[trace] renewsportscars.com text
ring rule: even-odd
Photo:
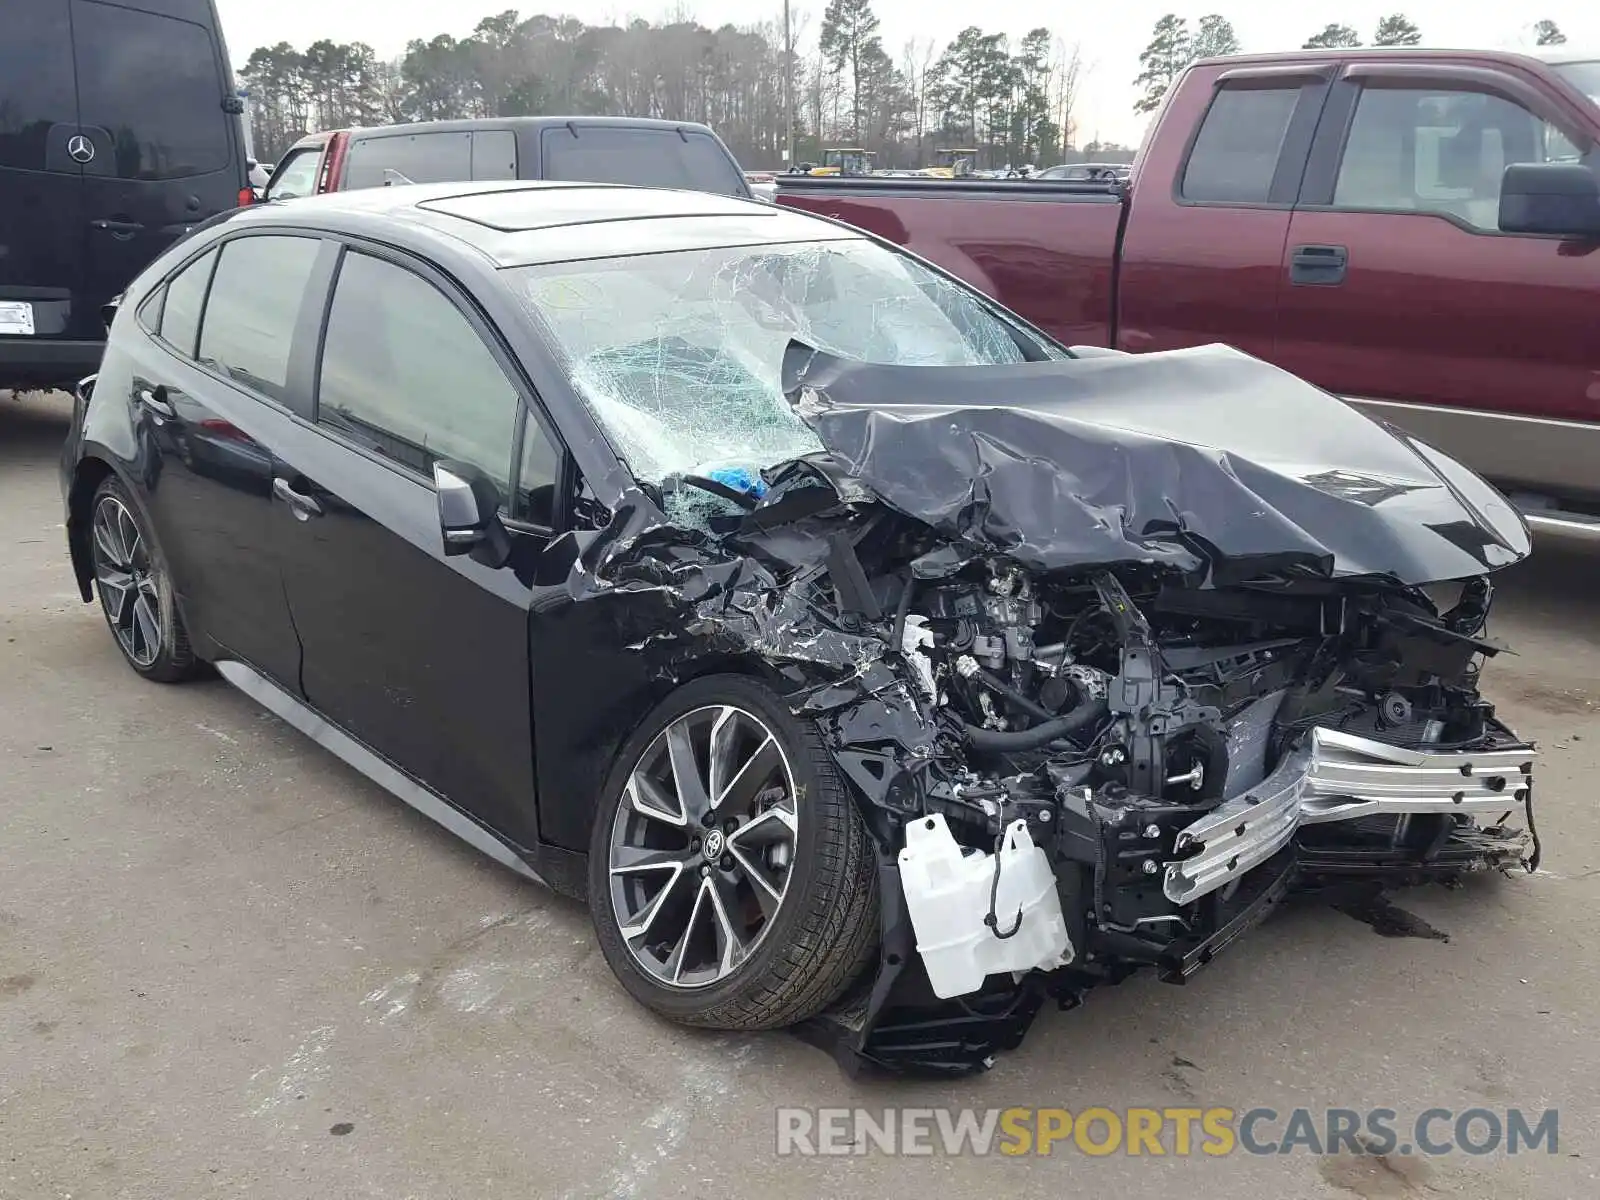
[[[1263,1107],[1242,1110],[1226,1107],[1113,1108],[1096,1106],[1079,1110],[1045,1107],[970,1109],[928,1108],[781,1108],[776,1111],[776,1151],[780,1156],[915,1155],[989,1155],[1016,1156],[1062,1154],[1150,1156],[1201,1156],[1313,1154],[1412,1155],[1557,1153],[1559,1141],[1559,1111],[1428,1108],[1410,1117],[1388,1108],[1275,1109]]]

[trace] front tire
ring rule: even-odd
[[[175,682],[194,677],[203,667],[194,654],[177,607],[170,570],[152,533],[120,481],[112,475],[103,481],[95,492],[90,511],[89,541],[95,585],[109,629],[127,664],[140,675],[156,682]]]
[[[601,948],[618,981],[642,1004],[680,1023],[723,1029],[771,1029],[795,1024],[824,1010],[858,977],[876,948],[878,931],[877,858],[861,817],[814,725],[796,719],[768,687],[748,677],[723,675],[691,681],[658,704],[623,746],[603,792],[590,845],[589,901]]]

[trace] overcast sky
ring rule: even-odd
[[[1534,0],[1524,5],[1499,5],[1483,0],[1325,0],[1183,4],[1168,0],[1121,0],[1093,5],[1052,0],[1000,0],[981,6],[966,0],[874,0],[886,49],[898,61],[902,47],[912,38],[936,40],[941,47],[963,28],[977,22],[988,32],[1005,32],[1015,37],[1041,24],[1080,44],[1088,68],[1080,110],[1080,134],[1136,143],[1145,122],[1131,113],[1138,56],[1159,16],[1175,11],[1194,22],[1201,13],[1219,12],[1231,20],[1246,50],[1293,48],[1330,21],[1350,24],[1368,41],[1380,16],[1399,9],[1421,27],[1425,45],[1488,47],[1532,45],[1531,22],[1545,17],[1557,21],[1574,47],[1593,48],[1600,59],[1600,6],[1589,0]],[[401,54],[408,40],[444,32],[465,37],[481,17],[516,7],[525,15],[544,12],[575,16],[589,23],[622,23],[635,16],[658,21],[669,12],[683,12],[709,26],[781,20],[781,0],[551,0],[549,4],[495,0],[351,0],[218,0],[226,38],[237,66],[259,45],[287,41],[301,48],[318,38],[367,42],[385,59]],[[793,19],[813,46],[826,0],[792,0]]]

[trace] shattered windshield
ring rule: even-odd
[[[637,478],[654,483],[685,474],[751,478],[763,468],[821,448],[782,394],[780,369],[791,338],[840,357],[892,365],[978,365],[1023,362],[1025,344],[1033,356],[1066,356],[1054,346],[1033,346],[1034,338],[997,316],[972,294],[907,257],[865,240],[844,240],[684,251],[520,268],[507,272],[522,299],[550,329],[576,388]]]

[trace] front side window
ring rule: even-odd
[[[324,343],[318,398],[318,420],[378,454],[419,473],[430,476],[434,462],[446,458],[480,468],[508,492],[519,394],[472,325],[444,293],[409,269],[354,251],[346,253],[339,271]]]
[[[1192,147],[1182,180],[1181,193],[1185,200],[1218,203],[1266,203],[1287,131],[1300,95],[1300,86],[1271,88],[1224,88],[1215,96]]]
[[[1336,183],[1333,205],[1342,208],[1413,212],[1450,217],[1481,231],[1497,231],[1501,186],[1506,167],[1513,164],[1576,160],[1578,151],[1560,131],[1513,102],[1491,94],[1471,91],[1367,88],[1359,96]]]
[[[293,153],[275,169],[265,193],[266,199],[288,199],[316,194],[317,178],[322,155],[322,148],[307,148]]]
[[[909,257],[869,242],[853,239],[669,253],[521,268],[507,272],[525,305],[547,329],[580,394],[638,479],[653,482],[724,467],[756,470],[821,447],[782,394],[782,364],[791,338],[843,358],[892,365],[963,366],[1021,362],[1026,345],[1052,357],[1065,351],[1042,345],[984,305],[971,290],[935,274]]]
[[[281,403],[286,403],[289,362],[296,325],[321,242],[313,238],[286,236],[251,236],[234,239],[222,247],[203,316],[198,357],[202,362],[232,377],[235,381]],[[174,298],[169,294],[169,313]]]
[[[187,178],[227,168],[234,147],[223,108],[224,86],[210,32],[198,24],[89,0],[75,0],[73,7],[79,103],[85,133],[98,141],[109,136],[110,144],[97,146],[107,157],[91,164],[90,171],[132,180],[161,180]]]

